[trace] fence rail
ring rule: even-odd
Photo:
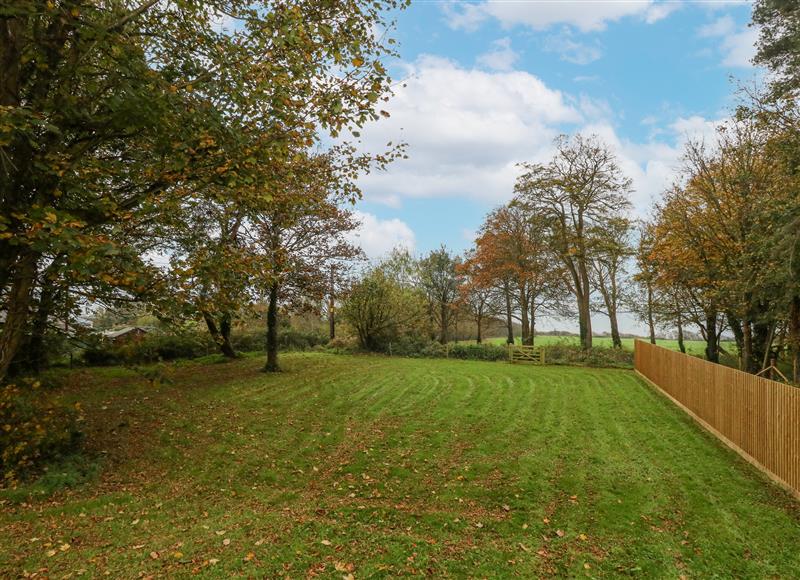
[[[800,498],[800,389],[640,341],[635,342],[635,369],[705,427],[748,460]]]
[[[514,345],[508,344],[509,360],[511,362],[526,362],[538,364],[545,364],[545,349],[542,347],[527,345]]]

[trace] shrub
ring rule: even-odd
[[[77,425],[82,418],[79,405],[67,406],[42,391],[39,382],[21,381],[21,385],[11,384],[0,387],[0,470],[5,484],[14,484],[21,477],[34,471],[46,462],[77,448],[81,435]]]
[[[238,352],[243,352],[264,351],[266,346],[266,335],[265,331],[250,331],[242,334],[232,334],[231,339],[231,343],[234,349]]]
[[[358,341],[352,337],[337,337],[328,341],[326,346],[328,350],[337,353],[352,353],[358,350]]]
[[[92,366],[103,366],[117,364],[121,362],[119,353],[115,351],[110,347],[100,346],[92,346],[83,351],[82,358],[86,364]]]
[[[501,345],[485,344],[455,344],[450,347],[449,354],[449,358],[490,361],[506,360],[508,357],[508,352],[506,347]]]
[[[569,344],[553,344],[545,347],[545,356],[547,364],[556,364],[597,367],[631,368],[633,364],[633,352],[629,350],[605,347],[594,347],[589,350],[582,350],[580,346]]]
[[[160,361],[169,361],[184,358],[193,358],[213,352],[216,348],[209,336],[198,334],[158,334],[154,333],[146,336],[141,339],[115,345],[111,344],[103,344],[86,349],[83,354],[83,359],[87,364],[98,366],[116,364],[127,364],[148,363]]]
[[[281,350],[307,350],[318,346],[327,344],[329,339],[326,335],[316,332],[305,332],[289,328],[287,329],[281,329],[278,334],[278,345]]]

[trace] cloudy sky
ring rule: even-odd
[[[643,215],[674,175],[683,141],[690,136],[708,134],[736,103],[736,87],[759,76],[750,62],[758,32],[749,27],[751,3],[724,1],[549,1],[463,2],[412,0],[412,6],[398,15],[396,37],[402,57],[391,67],[398,86],[388,108],[392,118],[381,121],[362,133],[363,146],[377,151],[388,141],[407,143],[409,159],[395,162],[387,172],[369,175],[362,182],[364,198],[356,207],[363,224],[359,242],[373,258],[401,244],[421,254],[443,243],[456,252],[469,248],[486,212],[511,198],[518,162],[548,159],[555,135],[580,131],[596,133],[615,149],[626,172],[635,180],[635,210]]]

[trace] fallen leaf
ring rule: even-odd
[[[57,551],[52,549],[46,552],[46,553],[48,557],[52,557],[56,555]]]
[[[248,561],[252,561],[255,557],[255,555],[253,552],[249,552],[245,557],[244,560],[250,562]]]
[[[585,541],[589,538],[588,537],[586,534],[582,533],[579,535],[579,539],[583,541]]]
[[[225,534],[225,530],[220,530],[215,532],[218,536],[221,536]]]
[[[214,565],[218,563],[219,561],[219,559],[213,558],[209,560],[209,564],[212,565]]]
[[[347,563],[338,561],[334,563],[335,570],[341,572],[353,572],[356,566],[352,563]]]
[[[226,546],[230,545],[231,541],[230,539],[226,538],[223,541],[223,545]]]
[[[549,524],[550,522],[549,518],[545,517],[544,519],[543,517],[543,523],[545,524]]]
[[[150,558],[155,560],[159,558],[159,554],[156,552],[154,551],[149,554]]]
[[[175,559],[179,559],[183,557],[183,553],[179,551],[177,551],[173,553],[173,556]]]
[[[70,549],[70,545],[65,543],[60,546],[59,545],[59,550],[63,552],[65,552]]]
[[[503,504],[502,507],[503,510],[507,512],[511,509],[509,505],[505,504]]]
[[[321,544],[326,546],[330,546],[333,544],[328,540],[323,540],[322,539]]]
[[[583,565],[586,570],[587,568],[587,570],[591,568],[590,564],[588,563],[584,563],[584,565]]]
[[[530,549],[525,546],[524,544],[520,543],[519,542],[519,547],[525,552],[530,552]]]
[[[565,534],[566,533],[562,530],[558,529],[557,531],[556,529],[556,535],[559,537],[563,537]]]

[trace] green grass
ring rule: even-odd
[[[535,340],[537,345],[545,346],[553,344],[562,344],[579,345],[579,336],[562,336],[536,335]],[[685,343],[687,354],[698,355],[703,355],[706,347],[706,342],[699,340],[686,340]],[[666,348],[678,351],[678,340],[662,339],[658,339],[657,344]],[[612,341],[610,337],[593,337],[593,346],[612,347]],[[634,350],[634,338],[622,338],[623,348]],[[734,342],[730,341],[722,341],[721,346],[730,352],[735,352],[736,348]],[[507,337],[493,337],[486,340],[486,342],[497,344],[505,344]],[[515,337],[518,343],[520,341],[519,337]]]
[[[797,504],[628,371],[456,361],[296,354],[284,356],[285,372],[270,377],[259,372],[262,360],[251,358],[225,364],[184,364],[173,368],[173,383],[152,390],[132,372],[116,369],[77,371],[62,387],[86,408],[89,453],[101,471],[87,482],[46,497],[35,486],[0,495],[0,577],[13,577],[27,572],[55,578],[79,573],[120,578],[154,575],[170,577],[341,577],[352,571],[355,578],[418,575],[462,577],[631,576],[644,578],[711,577],[795,577],[800,567],[800,513]]]

